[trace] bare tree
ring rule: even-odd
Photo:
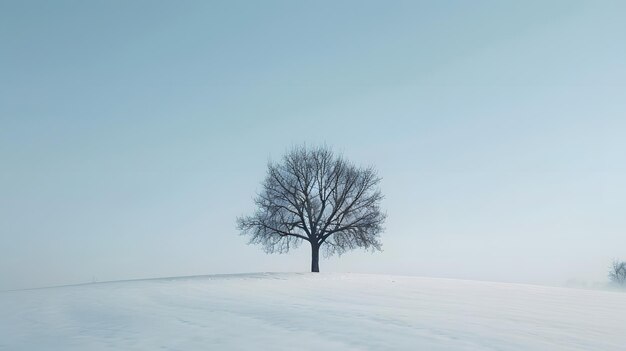
[[[257,210],[253,215],[236,218],[241,235],[250,235],[249,244],[261,244],[268,253],[283,253],[305,241],[310,242],[312,253],[311,272],[319,272],[319,256],[320,248],[324,248],[326,255],[341,254],[351,249],[360,248],[375,250],[381,250],[380,236],[386,216],[381,210],[380,205],[383,196],[378,186],[381,179],[373,167],[361,168],[346,160],[341,156],[337,156],[327,147],[308,148],[304,146],[294,148],[283,157],[282,162],[269,162],[267,174],[260,191],[255,200]]]
[[[611,282],[620,286],[626,286],[626,261],[614,260],[610,268],[608,276]]]

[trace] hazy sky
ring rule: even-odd
[[[267,255],[237,234],[235,217],[250,212],[269,158],[276,159],[294,143],[326,143],[357,163],[375,165],[380,172],[388,220],[383,238],[384,252],[373,254],[356,251],[320,262],[320,270],[382,273],[552,284],[561,284],[571,279],[604,282],[609,261],[626,253],[626,1],[39,1],[1,1],[0,10],[0,289],[148,277],[262,271],[308,271],[310,252],[306,246],[286,255]]]

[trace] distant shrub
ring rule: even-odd
[[[614,260],[610,268],[608,276],[611,282],[617,285],[622,287],[626,287],[626,261]]]

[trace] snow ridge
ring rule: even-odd
[[[285,350],[626,350],[626,294],[616,292],[572,289],[528,285],[381,275],[323,273],[255,273],[163,278],[99,283],[0,293],[0,350],[255,350],[262,349]]]

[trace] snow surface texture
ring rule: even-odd
[[[102,283],[0,293],[0,350],[321,350],[626,350],[626,293],[584,290],[515,284],[407,277],[352,274],[282,274],[227,275]]]

